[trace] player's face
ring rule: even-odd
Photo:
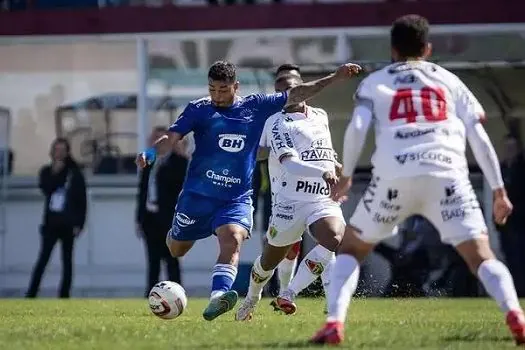
[[[236,94],[238,89],[238,82],[230,83],[222,81],[209,80],[209,94],[213,103],[219,107],[228,107],[232,105]]]
[[[274,87],[276,92],[283,92],[288,90],[294,86],[298,85],[299,81],[295,78],[289,77],[290,78],[276,80]]]

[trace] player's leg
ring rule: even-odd
[[[306,221],[302,211],[303,205],[299,203],[287,201],[277,202],[276,200],[277,205],[274,206],[270,226],[267,232],[267,241],[262,255],[257,258],[252,269],[249,292],[247,297],[237,313],[237,319],[241,320],[248,319],[256,304],[260,298],[260,292],[264,286],[273,274],[274,270],[286,255],[293,244],[300,241],[305,228]]]
[[[167,233],[166,240],[166,244],[172,257],[175,258],[183,257],[193,246],[196,240],[185,240],[177,239],[178,235],[174,234],[173,228]]]
[[[488,231],[481,209],[470,181],[466,177],[462,179],[432,178],[427,180],[434,193],[429,197],[429,201],[425,207],[425,215],[438,228],[443,242],[453,245],[465,261],[471,272],[478,277],[489,295],[495,300],[500,308],[507,316],[507,322],[515,338],[518,343],[525,343],[525,318],[517,296],[512,277],[507,267],[496,258],[489,244]]]
[[[288,287],[296,268],[297,264],[298,256],[300,252],[301,242],[297,242],[291,246],[287,254],[283,260],[279,264],[277,268],[280,286],[280,293]]]
[[[297,266],[297,262],[301,247],[301,242],[299,241],[292,245],[284,259],[280,262],[277,268],[279,283],[279,290],[278,295],[288,288],[290,282],[293,276]],[[277,302],[274,298],[269,304],[274,308],[274,311],[278,311],[280,310],[277,306]]]
[[[485,231],[481,237],[463,242],[456,245],[456,249],[465,261],[472,273],[478,277],[487,292],[497,303],[501,311],[505,313],[507,324],[517,344],[525,344],[525,317],[519,301],[512,277],[509,270],[501,261],[497,260],[489,245],[488,236]]]
[[[360,265],[365,258],[373,249],[376,243],[397,233],[396,225],[412,213],[414,198],[408,189],[411,185],[400,180],[386,181],[379,182],[379,178],[373,177],[365,193],[359,203],[347,226],[341,243],[336,252],[336,261],[332,270],[328,296],[328,313],[325,325],[310,341],[319,344],[340,344],[343,340],[344,324],[351,298],[355,292],[359,279]]]
[[[215,209],[214,203],[209,198],[186,192],[182,192],[179,197],[173,218],[172,227],[168,232],[166,239],[166,244],[172,257],[176,258],[183,257],[193,246],[195,241],[209,237],[212,234],[210,217]]]
[[[232,310],[238,300],[238,296],[237,292],[231,289],[236,277],[241,245],[243,241],[249,237],[253,222],[253,209],[250,196],[224,206],[224,203],[216,212],[212,222],[212,228],[217,236],[219,245],[219,256],[212,272],[212,290],[209,304],[203,313],[203,317],[207,320],[212,320],[228,311]]]
[[[339,245],[345,229],[345,225],[340,206],[330,203],[324,206],[314,205],[309,215],[309,227],[310,231],[319,244],[314,247],[304,258],[299,265],[297,273],[292,280],[288,288],[281,293],[276,301],[279,308],[287,314],[293,314],[296,310],[296,306],[294,302],[295,297],[304,289],[321,276],[323,282],[323,286],[328,283],[330,271],[332,266],[335,262],[335,251]]]
[[[292,245],[278,246],[274,246],[266,242],[261,256],[257,257],[253,265],[250,277],[250,282],[248,292],[246,297],[236,314],[236,320],[250,320],[257,304],[260,300],[262,296],[262,291],[265,286],[273,275],[275,269],[285,257],[290,249]]]

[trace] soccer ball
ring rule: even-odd
[[[176,282],[168,281],[163,281],[156,284],[151,290],[149,294],[149,305],[153,314],[163,319],[173,319],[181,315],[187,305],[187,297],[184,288]]]

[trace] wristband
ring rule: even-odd
[[[153,163],[155,161],[156,157],[156,149],[153,147],[151,147],[145,150],[147,151],[144,152],[144,156],[147,164],[149,165]]]

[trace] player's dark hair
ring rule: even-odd
[[[391,28],[391,45],[398,53],[402,58],[416,57],[420,57],[423,55],[428,42],[429,28],[429,24],[426,18],[413,14],[409,14],[401,17],[395,20]]]
[[[285,63],[287,64],[283,64],[278,67],[275,73],[275,75],[279,75],[279,73],[284,72],[294,71],[294,70],[300,73],[300,68],[298,65],[289,63]]]
[[[208,74],[208,79],[215,81],[219,81],[228,83],[232,83],[236,82],[236,69],[235,65],[229,62],[225,61],[218,61],[213,63],[209,69]]]

